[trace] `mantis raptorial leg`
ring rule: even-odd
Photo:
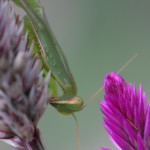
[[[43,9],[42,6],[38,0],[14,0],[14,2],[18,4],[26,11],[30,18],[33,25],[34,30],[42,51],[41,54],[43,58],[43,61],[48,69],[51,69],[53,75],[55,79],[58,83],[64,92],[62,96],[57,99],[57,98],[50,102],[57,110],[63,114],[72,114],[75,120],[76,120],[76,116],[75,118],[74,112],[79,111],[85,107],[89,102],[93,101],[96,96],[103,90],[103,86],[91,97],[87,103],[83,104],[83,100],[79,97],[76,96],[77,92],[77,90],[75,82],[70,70],[66,59],[52,32],[50,28]],[[137,55],[136,53],[121,69],[119,69],[118,73],[122,71]],[[77,145],[77,150],[80,150],[80,145],[79,134],[79,130],[78,132]],[[78,129],[77,121],[76,121],[77,131]]]

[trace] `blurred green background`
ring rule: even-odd
[[[146,92],[149,100],[150,94],[149,95],[150,87],[150,39],[150,1],[148,0],[143,1],[137,0],[128,0],[124,1],[118,0],[47,0],[41,0],[45,8],[50,25],[68,60],[69,65],[76,81],[78,88],[78,95],[82,96],[85,101],[99,88],[103,85],[103,78],[105,74],[112,71],[116,71],[136,53],[139,53],[138,57],[120,74],[128,81],[134,83],[138,86],[141,82],[143,84],[143,88]],[[75,135],[76,135],[75,124],[72,116],[63,116],[60,114],[49,105],[39,124],[47,150],[75,150],[76,146]],[[76,113],[80,127],[81,135],[81,150],[99,150],[100,147],[108,147],[114,150],[116,149],[111,143],[107,134],[102,124],[102,114],[99,110],[98,100],[103,100],[103,92],[98,95],[96,99],[80,112]],[[0,149],[14,149],[1,142],[0,145]]]

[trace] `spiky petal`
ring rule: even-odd
[[[150,103],[147,107],[146,102],[146,98],[145,94],[142,90],[141,84],[138,90],[136,90],[136,86],[126,82],[121,76],[116,73],[113,72],[106,75],[104,81],[105,96],[104,97],[105,101],[99,103],[101,106],[101,111],[103,112],[104,116],[104,125],[112,140],[120,149],[125,150],[146,150],[150,149]]]
[[[0,0],[0,139],[9,139],[15,145],[23,140],[28,142],[32,142],[35,137],[34,137],[37,130],[36,126],[40,118],[45,110],[48,103],[47,93],[47,89],[50,76],[50,72],[44,81],[42,81],[42,77],[40,69],[40,64],[36,56],[32,56],[33,43],[30,47],[28,44],[28,35],[23,36],[23,24],[18,21],[14,16],[7,2]]]

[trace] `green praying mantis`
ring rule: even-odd
[[[79,111],[87,105],[87,103],[83,103],[83,99],[81,97],[77,96],[77,88],[66,59],[56,39],[53,34],[48,22],[43,8],[42,5],[39,0],[13,0],[14,3],[25,10],[28,16],[27,15],[24,19],[25,27],[31,32],[34,37],[34,39],[40,46],[41,51],[40,52],[40,56],[41,56],[44,68],[47,72],[51,70],[53,76],[53,88],[55,85],[54,81],[55,82],[57,82],[61,88],[63,92],[63,96],[57,97],[56,91],[55,93],[53,99],[51,96],[50,100],[50,104],[56,108],[60,113],[67,115]],[[103,88],[102,86],[88,101],[92,101],[100,92]],[[117,72],[119,72],[125,68],[137,55],[135,55]]]
[[[57,82],[61,88],[63,92],[63,95],[59,97],[56,97],[57,95],[55,91],[54,98],[50,98],[50,104],[56,108],[60,113],[65,114],[71,114],[77,111],[79,111],[87,105],[87,103],[83,103],[83,99],[81,97],[77,96],[77,88],[66,59],[64,55],[51,30],[48,22],[43,8],[42,5],[39,0],[13,0],[14,3],[25,10],[28,16],[26,16],[24,20],[25,26],[27,29],[31,31],[33,36],[35,36],[34,39],[40,46],[41,52],[40,50],[40,55],[43,63],[44,69],[47,71],[51,70],[53,77],[53,82]],[[135,55],[117,72],[119,72],[125,68],[137,55]],[[93,100],[96,95],[104,88],[102,86],[89,100],[89,101]]]
[[[60,113],[65,114],[71,114],[74,112],[81,110],[83,106],[83,99],[75,95],[77,95],[77,88],[74,79],[72,75],[66,59],[62,51],[53,34],[50,28],[43,9],[42,6],[38,0],[13,0],[16,4],[24,9],[28,15],[30,20],[32,24],[33,29],[41,49],[41,53],[42,61],[44,64],[46,71],[51,70],[53,77],[57,82],[61,88],[63,92],[63,95],[59,97],[55,98],[50,98],[50,104],[56,108]]]
[[[53,106],[62,114],[68,115],[81,110],[86,106],[88,102],[92,101],[103,89],[103,87],[102,87],[95,92],[91,97],[87,103],[84,103],[82,98],[78,96],[77,95],[77,89],[73,75],[72,75],[66,59],[64,55],[51,30],[48,22],[43,8],[39,0],[13,0],[14,3],[25,10],[27,14],[24,19],[25,29],[26,29],[33,34],[30,34],[33,36],[34,41],[38,43],[40,47],[40,52],[38,52],[41,58],[45,73],[51,70],[53,76],[52,77],[52,81],[50,82],[50,86],[54,92],[53,97],[50,97],[50,104]],[[58,96],[58,95],[55,89],[56,85],[56,83],[58,83],[63,92],[63,96]],[[134,55],[118,72],[118,73],[122,71],[137,55]],[[36,44],[34,49],[39,49]],[[52,87],[51,85],[52,82]]]

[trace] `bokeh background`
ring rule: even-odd
[[[105,74],[112,71],[116,71],[136,53],[138,53],[138,57],[120,74],[128,81],[134,83],[138,86],[141,82],[147,94],[147,99],[150,99],[150,23],[150,1],[148,0],[143,1],[137,0],[128,0],[124,1],[118,0],[47,0],[41,0],[45,8],[50,25],[68,60],[69,65],[76,81],[78,88],[78,95],[82,96],[85,101],[99,88],[103,85],[103,78]],[[60,114],[49,105],[39,124],[39,127],[43,135],[44,142],[48,150],[75,150],[76,146],[75,135],[76,135],[75,124],[72,116],[63,116]],[[103,100],[103,92],[102,92],[84,109],[76,114],[80,126],[81,136],[81,150],[99,150],[100,147],[107,147],[113,150],[116,149],[111,142],[102,124],[103,122],[103,116],[99,109],[98,100]],[[13,150],[11,147],[1,142],[0,145],[0,149]]]

